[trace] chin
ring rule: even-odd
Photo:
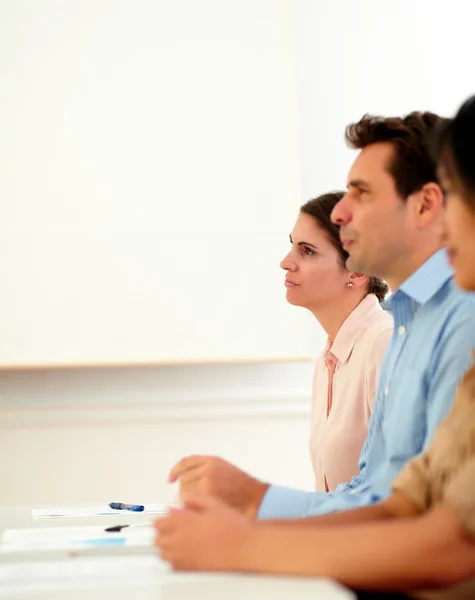
[[[302,306],[302,304],[300,300],[292,293],[292,290],[288,290],[286,294],[286,299],[289,304],[296,306]]]
[[[455,271],[455,282],[462,290],[471,292],[475,291],[475,272],[473,269],[469,269],[464,272],[459,269]]]
[[[361,272],[359,268],[359,262],[354,256],[350,255],[349,256],[346,261],[345,266],[345,267],[348,271]]]
[[[345,264],[346,270],[358,273],[363,273],[369,276],[376,273],[380,272],[381,270],[376,263],[373,256],[367,257],[367,261],[362,257],[349,256]]]

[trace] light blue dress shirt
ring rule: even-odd
[[[279,486],[270,486],[262,502],[258,514],[259,519],[304,517],[367,505],[376,502],[389,494],[392,481],[407,461],[422,452],[432,440],[437,427],[451,409],[459,380],[472,361],[472,350],[475,346],[475,295],[460,291],[454,283],[452,270],[447,262],[445,250],[440,250],[429,259],[400,286],[389,302],[395,325],[393,336],[386,351],[379,377],[378,388],[367,436],[359,461],[360,473],[349,482],[338,486],[335,491],[329,493],[300,491]]]

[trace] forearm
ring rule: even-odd
[[[405,590],[424,587],[430,588],[449,584],[459,580],[471,564],[475,564],[475,548],[467,541],[464,548],[460,548],[460,533],[453,522],[454,518],[444,514],[441,519],[432,522],[427,516],[329,528],[315,529],[267,527],[254,527],[236,560],[236,570],[264,573],[329,577],[353,588]]]

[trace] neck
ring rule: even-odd
[[[391,274],[388,274],[385,278],[393,294],[415,271],[416,271],[432,256],[439,250],[441,249],[440,244],[434,244],[429,247],[423,248],[418,251],[413,251],[399,261],[397,265],[393,263],[392,267],[396,267]]]
[[[359,290],[349,290],[339,302],[329,306],[310,309],[314,316],[323,328],[330,339],[334,340],[339,330],[344,322],[351,313],[365,297]]]

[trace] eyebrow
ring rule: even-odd
[[[370,189],[370,185],[365,181],[361,179],[354,179],[349,181],[347,185],[348,189],[352,187],[359,189],[361,188]]]
[[[318,247],[313,244],[303,241],[302,241],[298,243],[298,246],[307,246],[312,248],[318,250]],[[289,238],[290,242],[293,243],[292,237],[290,233]]]

